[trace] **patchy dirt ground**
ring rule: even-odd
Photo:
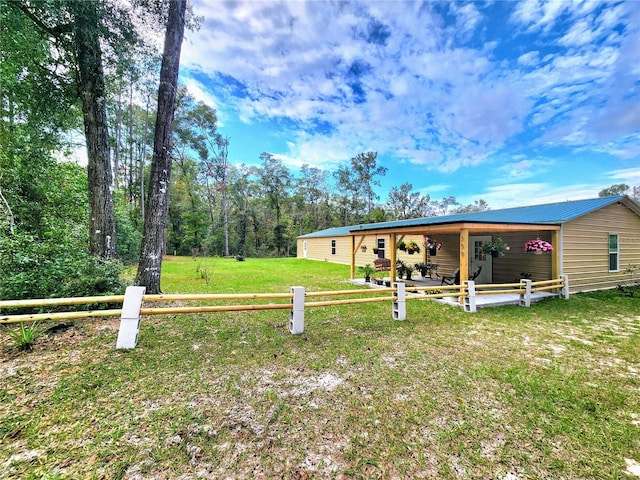
[[[46,477],[51,478],[124,478],[129,480],[220,478],[433,478],[521,480],[540,478],[586,478],[599,469],[603,478],[640,476],[640,411],[637,395],[640,388],[640,359],[637,340],[640,330],[640,316],[613,316],[597,320],[564,318],[552,323],[532,318],[518,322],[479,315],[436,325],[413,319],[404,324],[346,324],[342,314],[328,314],[322,328],[298,337],[290,336],[281,322],[255,320],[242,328],[234,321],[200,318],[196,326],[181,317],[168,317],[143,325],[141,346],[127,353],[114,351],[119,320],[81,321],[54,327],[39,338],[33,352],[13,352],[7,335],[0,335],[0,478]]]

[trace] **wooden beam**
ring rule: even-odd
[[[469,230],[465,229],[460,231],[460,256],[459,260],[460,262],[459,269],[460,267],[460,282],[468,280],[469,276]]]
[[[551,275],[552,279],[557,279],[560,275],[560,238],[560,231],[551,231],[551,242],[553,247],[552,258],[552,262]]]
[[[355,279],[355,236],[351,236],[351,243],[350,264],[350,277],[351,279]]]
[[[511,224],[477,223],[464,223],[458,223],[438,225],[420,225],[394,228],[367,230],[366,234],[371,235],[388,235],[394,233],[403,235],[424,235],[427,231],[430,235],[447,234],[459,234],[463,229],[467,229],[470,234],[489,234],[497,232],[534,231],[559,231],[561,226],[553,225]],[[357,235],[362,234],[362,231],[350,233],[352,235]]]
[[[469,279],[469,229],[462,229],[459,234],[460,248],[460,255],[459,259],[460,263],[459,267],[460,269],[460,284],[465,281]],[[460,295],[459,300],[460,304],[463,304],[464,298]]]
[[[394,282],[396,278],[396,255],[397,241],[395,233],[390,233],[390,263],[391,261],[390,270],[390,276],[391,282]]]
[[[363,234],[359,239],[357,243],[358,244],[354,246],[353,253],[355,257],[355,253],[356,255],[359,248],[360,248],[365,238],[365,237]],[[355,236],[354,237],[355,239]]]

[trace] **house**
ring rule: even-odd
[[[298,257],[351,265],[351,278],[355,277],[355,267],[372,263],[377,258],[389,258],[391,262],[391,276],[395,275],[396,260],[402,260],[410,264],[423,262],[436,264],[438,274],[450,274],[459,267],[461,281],[468,279],[469,273],[479,266],[484,267],[475,283],[510,283],[525,277],[538,282],[568,274],[571,293],[612,288],[629,280],[629,274],[624,271],[631,265],[640,265],[640,205],[625,195],[513,208],[331,228],[297,237]],[[493,257],[484,253],[481,246],[497,238],[504,240],[510,248],[503,256]],[[539,254],[526,252],[524,245],[528,240],[542,239],[553,246],[553,251]],[[411,253],[397,250],[398,242],[413,242],[419,244],[420,252]],[[442,246],[440,250],[430,251],[424,246],[426,237]]]

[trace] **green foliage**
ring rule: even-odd
[[[599,197],[606,197],[622,195],[628,194],[630,190],[630,186],[626,184],[622,183],[623,184],[615,184],[611,186],[600,191],[598,194]]]
[[[205,285],[209,285],[212,277],[213,271],[213,266],[207,263],[199,262],[196,265],[196,273],[198,273],[201,279],[204,281]]]
[[[42,330],[38,328],[38,322],[35,322],[26,328],[24,323],[20,323],[19,327],[15,329],[7,326],[8,333],[14,342],[14,348],[19,351],[31,350],[37,337],[42,334]]]
[[[358,271],[365,276],[366,279],[376,272],[376,269],[372,266],[370,264],[366,264],[366,265],[358,267]]]
[[[116,260],[100,260],[86,253],[86,245],[69,236],[65,237],[57,231],[56,241],[41,240],[34,236],[18,232],[12,236],[0,236],[0,299],[15,299],[82,296],[123,293],[124,287],[120,280],[122,265]]]
[[[6,167],[0,180],[5,195],[13,208],[17,224],[13,236],[6,230],[0,231],[0,299],[12,299],[58,297],[119,293],[124,291],[119,279],[121,267],[117,261],[100,261],[88,254],[88,241],[87,222],[88,214],[86,169],[71,163],[57,163],[43,154],[32,155],[28,151],[0,157],[0,166]]]
[[[409,253],[420,253],[420,248],[416,241],[411,240],[413,241],[409,241],[406,245],[406,251]]]
[[[485,242],[482,246],[482,252],[489,254],[493,254],[501,256],[504,256],[505,252],[509,250],[510,248],[505,241],[498,237],[489,242]]]
[[[117,195],[115,205],[116,223],[117,245],[117,253],[120,260],[128,264],[137,262],[140,253],[142,237],[140,211],[131,207],[128,203],[125,202],[121,195]]]
[[[422,262],[419,262],[414,265],[416,270],[420,273],[421,276],[425,277],[428,275],[429,269],[429,268],[426,263]]]
[[[397,274],[399,279],[403,278],[403,277],[407,280],[411,280],[412,274],[415,270],[414,266],[408,264],[402,260],[398,260],[396,264]]]

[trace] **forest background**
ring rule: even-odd
[[[146,202],[151,180],[162,55],[142,32],[163,31],[168,22],[168,0],[136,0],[126,6],[115,2],[40,2],[0,0],[0,299],[90,295],[122,291],[121,269],[140,260]],[[173,123],[168,213],[164,238],[164,254],[202,256],[296,256],[296,236],[331,227],[489,209],[482,198],[469,205],[460,205],[453,196],[435,200],[414,190],[410,181],[392,188],[383,200],[376,189],[387,170],[378,164],[376,152],[354,152],[353,158],[332,172],[306,164],[294,172],[270,152],[261,153],[257,166],[238,164],[228,155],[231,139],[219,129],[215,110],[191,96],[184,87],[178,85]],[[88,146],[88,166],[69,161],[79,139]],[[626,185],[614,185],[600,195],[637,192]],[[196,29],[200,20],[187,13],[186,27]]]

